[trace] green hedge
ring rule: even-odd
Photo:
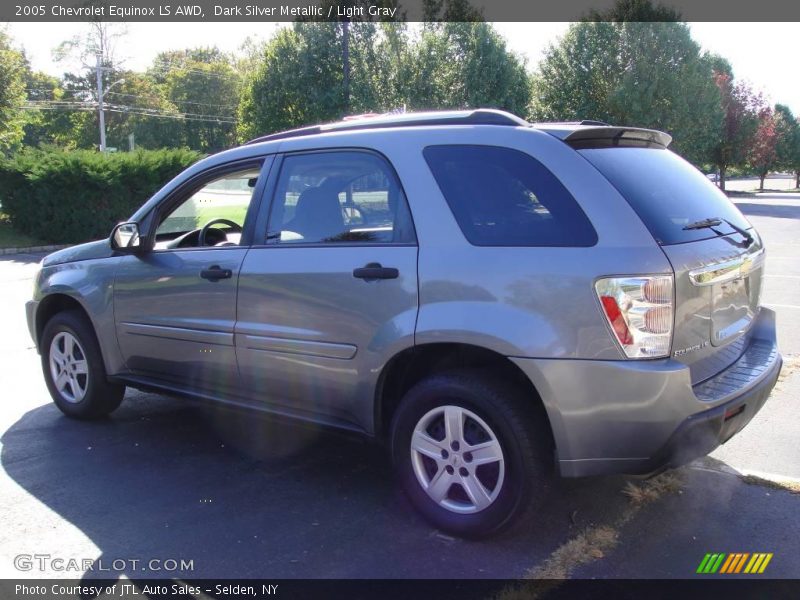
[[[201,157],[199,153],[185,149],[141,150],[129,153],[100,153],[92,151],[72,151],[36,149],[23,151],[11,157],[0,160],[0,201],[14,228],[21,232],[51,243],[75,243],[106,237],[116,223],[127,218],[156,191],[174,176]]]

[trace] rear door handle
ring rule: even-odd
[[[353,270],[353,277],[366,280],[387,279],[394,279],[399,276],[399,272],[397,268],[387,267],[383,267],[380,263],[372,262],[364,266]]]
[[[232,270],[228,269],[222,269],[219,265],[214,265],[209,268],[201,270],[200,275],[201,278],[206,279],[210,281],[215,281],[223,279],[228,279],[232,277]]]

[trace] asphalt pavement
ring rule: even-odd
[[[692,577],[705,552],[773,552],[770,575],[797,578],[800,552],[800,495],[772,487],[744,482],[740,474],[757,472],[774,479],[800,478],[799,374],[789,374],[748,428],[714,453],[713,458],[679,470],[680,490],[665,493],[635,511],[626,490],[641,481],[622,477],[556,481],[546,504],[517,527],[495,539],[480,542],[455,539],[432,529],[416,514],[394,482],[385,450],[366,441],[254,416],[231,413],[153,394],[129,391],[121,408],[107,420],[85,424],[64,418],[50,402],[25,322],[23,304],[30,294],[37,256],[0,257],[0,311],[3,335],[0,342],[0,524],[0,578],[97,575],[102,576],[193,578],[209,577],[338,578],[516,578],[532,572],[586,530],[602,526],[615,528],[615,547],[570,570],[575,577]],[[800,353],[800,194],[773,194],[735,199],[766,239],[768,250],[765,302],[777,311],[781,349],[790,359]],[[75,572],[60,570],[48,558],[26,570],[19,557],[37,555],[89,561]],[[185,561],[175,569],[148,564],[152,559]]]

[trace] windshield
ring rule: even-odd
[[[579,152],[606,177],[626,199],[642,220],[660,245],[670,245],[706,239],[722,234],[736,233],[736,228],[750,229],[751,225],[733,203],[695,167],[669,150],[652,148],[603,148],[583,150]],[[685,228],[707,219],[718,219],[721,225],[713,227]]]

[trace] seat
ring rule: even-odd
[[[334,190],[316,187],[305,190],[298,198],[293,219],[286,224],[283,229],[298,233],[303,236],[303,242],[314,242],[323,241],[337,236],[345,232],[344,220],[338,195]]]

